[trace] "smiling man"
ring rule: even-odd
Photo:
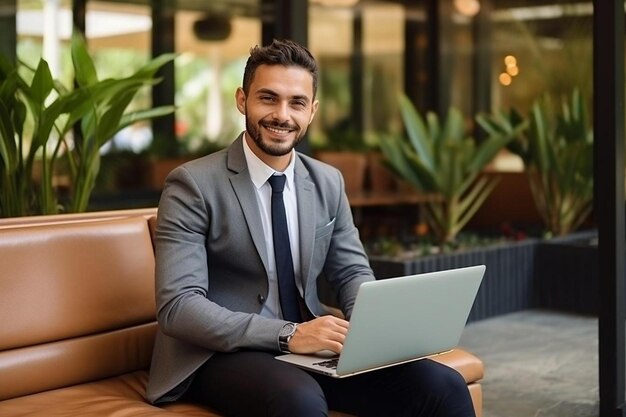
[[[252,48],[244,73],[243,84],[236,92],[237,109],[245,116],[245,131],[226,149],[185,164],[169,174],[160,200],[155,238],[157,318],[159,323],[147,392],[148,401],[162,403],[184,399],[210,405],[228,416],[326,416],[331,409],[362,416],[475,416],[466,383],[456,371],[428,359],[338,380],[307,372],[273,358],[282,352],[311,353],[323,350],[341,352],[358,286],[374,278],[354,224],[340,171],[293,150],[304,136],[318,109],[317,94],[318,67],[309,51],[291,41],[274,41],[270,46]],[[317,295],[317,279],[326,279],[335,292],[346,320],[327,314]]]

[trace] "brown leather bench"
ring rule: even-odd
[[[197,405],[182,403],[157,408],[145,402],[144,395],[155,331],[154,260],[150,228],[156,211],[152,209],[72,215],[0,220],[0,318],[0,416],[146,416],[151,415],[221,416],[212,410]],[[483,376],[482,362],[471,353],[458,349],[437,359],[457,369],[467,381],[478,416],[482,414],[482,394],[480,382]],[[333,411],[332,416],[343,416]]]

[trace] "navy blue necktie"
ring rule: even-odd
[[[271,206],[274,252],[278,282],[280,302],[284,319],[293,322],[302,322],[301,317],[299,303],[299,296],[295,281],[293,263],[290,246],[290,242],[285,209],[283,198],[283,192],[286,179],[286,175],[273,175],[268,180],[272,188]]]

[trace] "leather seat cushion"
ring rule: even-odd
[[[207,407],[188,403],[177,403],[156,407],[145,402],[144,397],[148,376],[147,371],[137,371],[116,377],[20,397],[0,402],[0,414],[15,417],[31,417],[44,415],[51,417],[74,417],[78,415],[128,417],[159,416],[222,417],[222,415]],[[439,356],[435,359],[457,369],[468,382],[480,380],[484,374],[481,361],[470,353],[460,350],[455,350]],[[470,384],[469,388],[474,402],[481,410],[482,396],[480,384]],[[349,416],[346,414],[331,412],[331,416],[336,417]]]
[[[135,371],[121,376],[49,391],[17,398],[0,402],[0,415],[16,417],[33,417],[37,416],[60,417],[91,416],[89,417],[112,416],[118,417],[179,416],[179,410],[171,411],[145,403],[144,396],[148,376],[146,371]],[[213,417],[217,415],[201,407],[190,404],[184,404],[185,415],[193,417]]]
[[[210,408],[199,405],[182,402],[169,404],[159,407],[146,403],[143,397],[148,377],[146,371],[136,371],[122,376],[21,397],[0,402],[0,415],[15,417],[74,417],[79,416],[102,417],[144,417],[155,416],[172,417],[176,416],[195,417],[224,417]],[[330,417],[352,417],[347,414],[331,412]]]

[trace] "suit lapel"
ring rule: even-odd
[[[269,271],[268,262],[268,257],[264,234],[254,187],[248,173],[242,144],[243,136],[241,134],[229,148],[227,161],[228,169],[236,173],[229,178],[234,191],[239,201],[254,244],[266,270]],[[314,243],[316,207],[315,200],[315,185],[309,178],[309,172],[296,153],[295,172],[295,183],[298,206],[298,210],[300,242],[300,271],[305,287],[309,286],[309,273],[312,260]]]
[[[315,197],[315,184],[309,180],[309,175],[308,171],[297,155],[295,169],[295,183],[298,206],[298,211],[300,243],[300,251],[301,275],[304,285],[308,288],[309,278],[309,273],[312,260],[314,239],[316,210]]]
[[[269,271],[267,248],[265,244],[264,233],[254,186],[251,180],[248,172],[242,145],[243,135],[240,135],[232,145],[228,148],[228,157],[227,161],[228,169],[236,173],[230,179],[231,184],[239,202],[252,239],[258,253],[267,272]]]

